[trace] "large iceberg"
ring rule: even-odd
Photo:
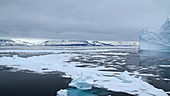
[[[140,49],[143,49],[141,50],[146,49],[170,49],[170,22],[168,17],[166,21],[163,25],[162,25],[160,29],[156,31],[151,29],[146,30],[142,30],[140,33]]]

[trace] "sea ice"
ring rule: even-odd
[[[18,57],[18,55],[13,55],[13,59],[17,59]]]
[[[85,81],[89,78],[87,77],[83,77],[83,75],[80,76],[80,77],[73,79],[71,83],[70,82],[69,86],[78,88],[79,89],[85,90],[92,89],[92,85],[90,84],[87,83],[89,82]]]
[[[161,67],[170,67],[170,65],[158,65]]]
[[[132,79],[131,77],[127,71],[126,71],[122,73],[121,73],[119,77],[122,81],[123,79],[123,83],[131,83],[133,81],[133,77]]]
[[[67,96],[68,92],[68,90],[64,89],[62,89],[57,92],[57,96]]]
[[[123,92],[135,95],[142,96],[168,96],[162,89],[158,89],[144,81],[139,78],[135,78],[134,76],[130,76],[128,71],[127,73],[127,71],[120,74],[120,76],[114,75],[114,72],[109,72],[114,76],[108,77],[104,75],[108,73],[108,72],[101,71],[97,71],[106,67],[102,66],[101,66],[93,68],[89,68],[87,67],[83,68],[79,67],[75,67],[76,65],[75,63],[71,63],[65,62],[63,61],[68,61],[70,57],[76,56],[78,55],[70,54],[51,54],[49,55],[37,56],[26,58],[17,57],[17,59],[13,59],[13,57],[4,57],[0,58],[0,65],[3,65],[15,68],[19,70],[28,70],[40,73],[52,72],[57,71],[63,72],[67,75],[65,76],[70,76],[73,80],[70,84],[70,85],[79,89],[90,89],[93,87],[92,86],[100,88],[103,88],[112,91],[119,92]],[[49,70],[42,70],[42,68],[46,68]]]
[[[168,94],[170,94],[170,92],[165,92]]]

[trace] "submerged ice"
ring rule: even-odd
[[[166,21],[163,25],[162,25],[160,29],[156,31],[151,29],[146,30],[142,30],[140,33],[140,49],[169,49],[170,47],[170,21],[168,17]]]

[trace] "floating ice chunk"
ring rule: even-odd
[[[170,94],[170,92],[165,92],[168,94]]]
[[[166,78],[162,78],[163,80],[170,81],[170,79]]]
[[[67,96],[68,92],[69,91],[65,89],[61,89],[61,90],[57,92],[57,96]]]
[[[161,67],[170,67],[170,65],[158,65]]]
[[[99,86],[103,88],[108,88],[108,90],[119,92],[122,91],[120,92],[125,92],[131,94],[139,96],[168,96],[162,89],[158,89],[154,88],[155,87],[151,85],[146,82],[145,82],[139,78],[133,77],[135,76],[130,76],[128,72],[126,71],[122,73],[121,73],[119,77],[120,80],[118,80],[115,78],[110,79],[110,82],[96,82],[99,83],[97,84],[102,83],[103,86]]]
[[[121,73],[119,77],[123,82],[124,83],[130,83],[134,80],[133,79],[126,70],[125,72]]]
[[[135,75],[139,75],[139,72],[135,71],[134,72]]]
[[[114,71],[118,69],[116,68],[102,68],[97,70],[101,71]]]
[[[129,55],[129,53],[102,53],[102,55]]]
[[[18,55],[13,55],[13,59],[17,59],[18,57]]]
[[[116,64],[121,65],[125,65],[126,63],[115,62]]]
[[[62,75],[62,77],[67,78],[71,78],[71,76],[67,75]]]
[[[85,90],[92,89],[92,85],[87,83],[86,79],[88,79],[88,77],[84,77],[81,75],[80,77],[73,79],[71,83],[70,82],[69,86],[78,88],[79,89]]]

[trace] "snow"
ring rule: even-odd
[[[170,67],[170,65],[158,65],[161,67]]]
[[[125,65],[126,63],[114,62],[117,64],[121,65]]]
[[[170,94],[170,92],[165,92],[168,94]]]
[[[13,55],[13,59],[17,59],[18,57],[18,55]]]
[[[84,40],[47,40],[43,42],[34,43],[26,42],[28,40],[20,39],[22,40],[11,39],[13,40],[9,39],[0,39],[0,46],[120,46],[129,47],[129,46],[133,47],[137,47],[139,44],[139,42],[131,41],[125,41],[127,42],[123,41],[100,41]]]
[[[75,63],[71,63],[63,62],[69,60],[69,58],[76,56],[78,55],[70,54],[49,54],[51,55],[37,56],[26,58],[21,58],[17,56],[9,57],[4,57],[0,58],[0,65],[4,65],[6,66],[15,68],[19,70],[28,70],[39,73],[43,73],[57,71],[64,72],[66,77],[70,77],[74,80],[70,83],[70,86],[73,86],[80,89],[91,89],[92,86],[100,88],[104,88],[111,91],[122,92],[123,92],[135,95],[144,96],[168,96],[163,90],[159,89],[156,88],[146,82],[145,82],[139,78],[136,78],[135,75],[136,74],[135,72],[133,76],[128,75],[131,73],[127,72],[128,71],[121,73],[120,71],[120,76],[118,75],[114,75],[115,72],[111,72],[109,73],[113,75],[112,77],[108,77],[104,76],[108,74],[108,72],[103,71],[98,71],[101,69],[105,69],[105,67],[103,66],[99,66],[95,68],[87,68],[75,67],[76,65]],[[66,94],[62,92],[64,91],[59,91],[61,92],[61,93]],[[48,70],[43,70],[44,68]]]
[[[139,43],[134,41],[126,41],[128,42],[120,41],[98,41],[84,40],[53,40],[49,41],[46,41],[42,43],[41,44],[41,45],[50,46],[134,46],[134,47],[138,46]]]
[[[166,21],[163,25],[162,25],[160,29],[156,31],[152,29],[144,30],[143,29],[140,33],[140,49],[169,49],[170,47],[170,22],[168,17]]]
[[[119,77],[122,81],[123,80],[124,83],[131,83],[133,81],[133,77],[132,79],[131,77],[127,71],[126,71],[122,73],[121,73]]]
[[[117,68],[100,68],[102,69],[98,69],[101,70],[117,70]]]
[[[163,80],[170,81],[170,79],[166,78],[162,78]]]
[[[83,75],[80,76],[80,77],[73,79],[71,83],[70,82],[69,86],[78,88],[79,89],[85,90],[92,89],[92,85],[90,84],[87,83],[89,82],[85,81],[89,78],[87,77],[83,77]]]
[[[57,92],[57,96],[67,96],[68,92],[68,90],[64,89],[62,89]]]
[[[129,55],[129,53],[114,53],[110,52],[112,53],[100,53],[103,55]]]
[[[0,39],[0,46],[31,46],[32,44],[28,42],[18,40],[4,39]]]

